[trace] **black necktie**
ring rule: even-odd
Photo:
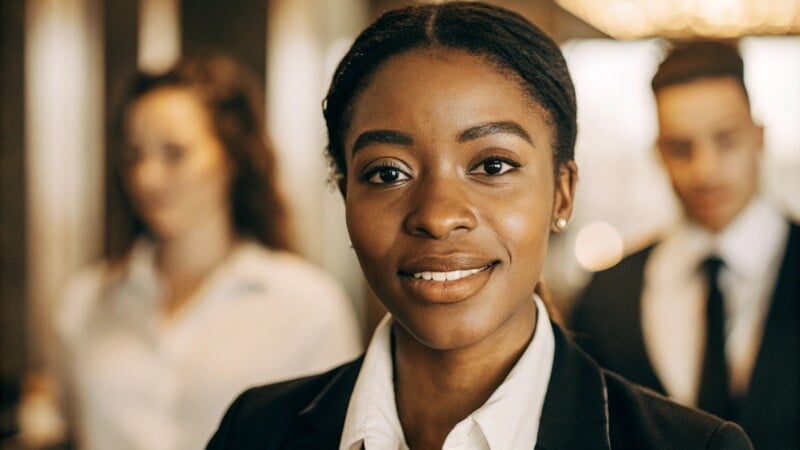
[[[725,320],[723,296],[718,283],[718,276],[723,263],[719,258],[712,257],[704,261],[702,267],[708,280],[708,298],[706,308],[706,344],[698,400],[698,407],[711,413],[726,419],[733,419],[734,412],[729,387],[729,377],[725,353]]]

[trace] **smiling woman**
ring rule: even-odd
[[[497,70],[485,57],[457,49],[434,47],[405,52],[386,61],[373,75],[368,86],[356,96],[345,140],[347,177],[343,185],[348,227],[353,244],[371,288],[403,326],[394,331],[398,338],[407,331],[425,344],[438,349],[494,347],[497,338],[512,332],[517,338],[504,343],[522,350],[530,339],[536,314],[531,301],[533,284],[539,279],[551,222],[570,213],[576,165],[566,162],[555,181],[553,175],[552,131],[541,108],[532,108],[520,81]],[[471,274],[454,281],[446,279],[455,272]],[[376,234],[375,229],[394,231]],[[389,135],[394,139],[375,139]]]
[[[471,1],[405,8],[385,14],[359,36],[336,70],[325,104],[330,153],[345,202],[348,231],[367,281],[389,313],[376,331],[364,357],[325,374],[247,391],[232,405],[208,448],[263,449],[516,449],[529,448],[588,449],[746,449],[750,446],[742,431],[733,424],[678,406],[600,369],[553,324],[538,290],[550,233],[562,230],[571,213],[577,176],[573,153],[576,131],[575,98],[566,65],[557,45],[527,20],[510,11]]]

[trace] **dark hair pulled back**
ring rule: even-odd
[[[548,118],[555,130],[554,167],[556,171],[561,164],[573,160],[577,126],[575,93],[566,63],[557,44],[540,29],[519,14],[494,6],[478,2],[453,2],[449,3],[413,6],[387,12],[359,35],[338,66],[323,105],[323,110],[328,132],[328,154],[338,174],[345,177],[344,136],[349,125],[353,103],[379,67],[392,56],[416,49],[430,47],[441,47],[463,50],[484,57],[501,70],[509,71],[518,77],[526,93],[549,114]]]

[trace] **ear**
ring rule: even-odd
[[[342,175],[340,174],[337,178],[336,183],[341,194],[343,198],[346,197],[346,193],[347,179],[346,175]]]
[[[578,168],[574,161],[570,161],[560,164],[556,177],[553,202],[553,209],[551,221],[551,230],[554,232],[562,232],[572,215],[574,204],[575,189],[578,178]]]
[[[652,149],[656,154],[657,159],[661,162],[662,166],[664,163],[664,153],[659,139],[655,139],[657,140],[653,143],[653,145]]]
[[[759,123],[754,123],[755,131],[756,147],[759,152],[763,154],[764,136],[764,126]]]

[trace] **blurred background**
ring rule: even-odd
[[[385,0],[1,0],[0,151],[0,369],[2,377],[2,430],[9,430],[23,372],[38,363],[46,343],[41,327],[70,274],[98,257],[109,237],[102,234],[103,217],[116,206],[104,203],[104,147],[109,142],[108,125],[117,112],[117,99],[137,69],[158,73],[168,67],[182,54],[219,50],[237,58],[259,75],[266,92],[267,130],[279,155],[281,183],[290,203],[299,252],[342,281],[369,331],[381,312],[371,300],[347,240],[341,197],[326,185],[325,130],[320,107],[333,69],[357,33],[383,10],[410,2]],[[754,114],[765,126],[764,190],[792,216],[800,215],[800,0],[500,0],[491,1],[522,13],[550,33],[562,46],[575,81],[579,107],[579,133],[576,152],[580,173],[577,208],[567,232],[554,237],[545,276],[559,307],[565,310],[592,271],[606,268],[649,240],[678,216],[677,207],[654,152],[655,114],[649,82],[670,40],[703,36],[736,40],[743,55]]]

